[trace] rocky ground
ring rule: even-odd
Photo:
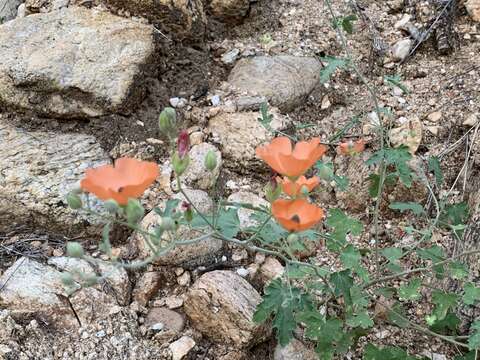
[[[321,57],[345,55],[323,2],[312,0],[181,0],[152,2],[124,0],[5,0],[0,7],[0,82],[0,359],[220,359],[315,359],[311,344],[302,342],[301,335],[284,350],[277,346],[268,326],[255,325],[251,319],[265,283],[282,273],[283,265],[276,259],[229,246],[212,237],[161,258],[142,272],[113,271],[106,262],[94,269],[86,262],[64,258],[66,240],[81,241],[92,256],[101,257],[97,245],[102,227],[98,220],[72,212],[65,204],[65,195],[80,179],[85,169],[125,155],[159,162],[162,174],[142,200],[148,209],[163,205],[170,196],[177,196],[167,146],[158,129],[158,115],[165,106],[174,106],[182,125],[190,132],[192,164],[182,179],[192,199],[207,211],[212,205],[212,197],[264,205],[263,187],[268,178],[267,169],[255,157],[254,148],[280,131],[302,138],[319,136],[326,141],[356,116],[360,120],[345,136],[369,139],[365,154],[347,161],[328,151],[338,173],[350,176],[350,188],[345,192],[327,183],[315,197],[326,207],[339,206],[368,225],[371,220],[366,176],[371,171],[362,163],[377,146],[371,129],[376,120],[366,89],[354,74],[338,71],[328,83],[320,83]],[[415,45],[415,29],[429,24],[436,14],[434,2],[391,0],[381,2],[366,0],[348,42],[362,72],[375,84],[381,105],[392,110],[388,122],[392,144],[406,143],[422,164],[430,155],[440,156],[448,190],[458,199],[470,200],[472,211],[478,211],[480,204],[479,190],[469,180],[480,173],[478,129],[480,118],[480,2],[476,0],[458,1],[451,35],[447,39],[452,51],[443,51],[433,34],[406,58]],[[377,325],[369,339],[378,344],[398,345],[435,359],[451,359],[458,350],[433,339],[383,324]],[[105,283],[67,295],[59,279],[62,272],[75,268],[105,274]],[[142,240],[119,227],[112,241],[116,252],[125,259],[141,258],[149,254]],[[386,210],[382,214],[385,246],[394,241],[413,242],[399,227],[411,220]],[[397,201],[427,201],[426,190],[420,187],[407,188],[388,189],[388,197]],[[267,100],[273,119],[269,131],[258,122],[260,105]],[[202,159],[210,149],[217,155],[217,169],[206,173]],[[317,263],[334,266],[337,259],[325,255],[320,247],[311,254]],[[408,93],[385,84],[384,76],[399,74]],[[344,1],[332,1],[337,14],[351,14],[354,10]],[[438,233],[436,241],[448,248],[454,247],[446,234]],[[156,213],[150,212],[141,223],[147,228],[156,222]],[[385,52],[375,52],[371,45],[380,38],[385,45]],[[424,303],[408,312],[420,316],[429,310]],[[243,227],[252,221],[244,210],[240,215]],[[187,228],[180,230],[185,238],[199,236]],[[368,246],[368,232],[355,241]],[[350,352],[346,358],[355,359],[360,356]]]

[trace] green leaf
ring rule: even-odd
[[[385,258],[386,256],[387,260],[391,262],[395,262],[396,261],[402,257],[403,253],[402,249],[393,247],[389,247],[391,248],[386,248],[382,249],[381,253]]]
[[[349,217],[341,210],[337,208],[333,208],[328,211],[328,216],[326,221],[326,225],[330,228],[332,228],[335,230],[330,235],[342,243],[345,243],[346,239],[346,235],[350,233],[355,236],[360,235],[363,230],[363,225],[360,221],[353,218]]]
[[[464,289],[463,302],[468,305],[473,305],[478,301],[480,300],[480,288],[476,287],[473,283],[466,283],[464,287]]]
[[[327,62],[327,64],[320,72],[320,81],[322,84],[328,82],[337,69],[341,68],[342,69],[347,67],[348,63],[347,59],[343,59],[332,57],[326,57],[319,59],[323,62]]]
[[[415,250],[420,258],[426,260],[430,260],[434,263],[438,263],[446,259],[442,248],[436,245],[434,245],[429,248],[419,249]],[[443,265],[437,265],[432,268],[437,278],[443,278],[445,270]]]
[[[408,284],[400,286],[398,290],[398,294],[400,299],[403,300],[417,300],[421,298],[421,294],[419,292],[420,287],[422,283],[421,279],[419,278],[413,278]]]
[[[423,206],[415,202],[394,202],[389,205],[389,208],[394,210],[398,210],[402,212],[409,210],[413,212],[416,215],[420,215],[425,213]]]
[[[330,280],[334,286],[335,296],[339,296],[343,295],[347,305],[352,305],[352,302],[350,290],[353,285],[353,279],[350,274],[350,270],[345,270],[333,273],[330,277]]]
[[[449,272],[453,279],[460,280],[461,280],[465,279],[468,275],[468,269],[465,264],[461,263],[462,262],[452,261],[448,266],[448,268]]]
[[[387,313],[387,318],[389,322],[401,328],[405,328],[409,326],[409,322],[406,315],[403,307],[400,303],[396,303]]]
[[[370,317],[366,311],[364,311],[354,316],[347,318],[346,322],[348,326],[355,327],[360,327],[364,329],[371,328],[374,324],[373,320]]]
[[[366,308],[369,304],[368,298],[368,294],[358,286],[353,285],[350,289],[350,294],[352,302],[354,305],[356,309],[362,309]]]
[[[281,346],[286,346],[293,336],[293,332],[297,326],[297,322],[295,318],[296,314],[306,310],[311,311],[313,305],[309,296],[301,292],[301,290],[284,283],[279,279],[275,279],[266,287],[262,302],[258,305],[253,317],[253,321],[260,323],[264,322],[272,315],[274,315],[272,326],[276,329],[277,334],[277,338]]]
[[[440,162],[438,158],[434,156],[433,156],[428,159],[428,165],[429,171],[433,171],[435,177],[436,183],[439,188],[442,184],[444,179],[442,170],[441,169]]]
[[[391,299],[394,296],[395,292],[395,288],[391,287],[382,287],[375,290],[375,293],[384,297],[387,299]]]
[[[340,259],[344,266],[348,269],[350,269],[357,273],[360,278],[364,281],[368,281],[368,274],[367,272],[361,263],[361,259],[362,257],[359,251],[352,245],[349,245],[341,252]]]
[[[460,295],[453,293],[448,293],[438,290],[434,290],[432,293],[432,301],[436,306],[431,314],[436,317],[437,321],[442,320],[446,317],[448,311],[457,305],[458,300]]]
[[[265,102],[263,102],[260,107],[260,109],[261,117],[257,118],[257,119],[266,129],[270,131],[271,130],[271,126],[270,124],[273,119],[273,115],[269,114],[268,111],[268,104]]]
[[[378,348],[371,344],[368,344],[365,348],[363,360],[416,360],[416,357],[409,356],[407,352],[403,349],[389,346],[381,348]]]
[[[445,335],[448,331],[452,332],[455,332],[457,328],[460,323],[460,319],[453,313],[449,311],[443,320],[435,321],[431,324],[430,329],[435,332],[440,333],[444,333]]]
[[[471,351],[466,354],[462,356],[456,356],[455,355],[454,360],[476,360],[476,351]]]
[[[349,34],[353,34],[353,22],[357,20],[357,19],[356,15],[349,15],[347,16],[342,18],[342,20],[341,24],[345,32],[346,32]]]
[[[112,251],[111,250],[111,245],[109,237],[110,229],[110,223],[106,223],[103,228],[102,233],[102,241],[99,245],[99,250],[103,252],[108,255],[111,255]]]
[[[154,210],[156,213],[162,217],[171,217],[173,212],[174,212],[180,202],[180,200],[178,199],[169,199],[166,204],[165,208],[163,211],[159,208],[155,207]]]
[[[470,336],[468,340],[468,345],[470,350],[476,350],[480,349],[480,321],[476,320],[471,326],[470,330],[471,332]]]
[[[397,87],[401,89],[403,93],[408,94],[410,93],[409,89],[401,82],[401,76],[397,74],[397,75],[392,76],[390,75],[386,75],[384,78],[385,83],[393,87]]]
[[[403,184],[407,187],[411,187],[412,182],[414,178],[414,173],[409,166],[408,163],[412,157],[407,146],[402,145],[402,146],[395,148],[388,148],[382,149],[374,153],[366,162],[368,166],[379,164],[383,160],[386,165],[393,165],[396,171],[388,175],[387,177],[392,175],[398,177]]]
[[[238,209],[232,207],[227,209],[220,209],[216,220],[216,226],[223,235],[227,238],[231,238],[235,237],[238,233],[240,229],[240,221],[238,215]]]
[[[440,223],[445,226],[450,227],[457,236],[457,237],[461,238],[463,235],[464,226],[468,220],[469,214],[468,203],[463,202],[456,204],[452,204],[446,205],[440,217]]]

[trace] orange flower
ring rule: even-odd
[[[351,141],[340,143],[337,149],[338,154],[343,155],[354,155],[362,152],[365,148],[365,142],[364,138],[354,142]]]
[[[286,177],[283,178],[277,177],[277,182],[282,185],[283,192],[292,197],[297,196],[301,194],[302,188],[304,185],[308,190],[310,192],[320,183],[320,179],[316,176],[308,179],[304,176],[301,176],[294,182]]]
[[[86,170],[85,177],[81,180],[80,185],[83,190],[94,194],[101,200],[113,199],[121,205],[126,205],[129,198],[135,198],[140,197],[143,193],[155,180],[160,172],[156,163],[143,161],[131,158],[124,157],[116,160],[114,166],[110,165],[104,165],[99,167]]]
[[[322,157],[327,150],[325,146],[320,144],[320,138],[314,138],[309,141],[300,141],[292,149],[292,144],[289,138],[285,137],[277,137],[268,144],[263,146],[257,147],[256,151],[256,155],[264,161],[277,172],[288,177],[297,177],[303,174],[318,160]]]
[[[278,199],[272,203],[272,213],[276,220],[286,229],[290,231],[303,231],[313,226],[324,218],[324,211],[320,208],[311,204],[304,199],[290,200]]]

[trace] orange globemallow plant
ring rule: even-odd
[[[93,194],[101,200],[114,199],[119,205],[126,205],[129,198],[139,198],[143,193],[155,180],[159,173],[158,165],[153,162],[141,161],[133,158],[123,157],[115,161],[114,165],[104,165],[99,167],[86,170],[85,176],[80,183],[80,187],[85,191]]]
[[[277,176],[277,182],[281,185],[283,192],[289,196],[294,197],[302,194],[302,188],[305,187],[310,193],[320,182],[319,177],[315,176],[308,179],[304,176],[300,176],[296,181],[292,181],[285,177],[283,179]]]
[[[319,222],[324,218],[324,211],[320,208],[311,204],[305,199],[290,200],[278,199],[272,203],[272,213],[276,220],[286,229],[290,231],[303,231],[310,228]]]
[[[309,141],[300,141],[293,147],[289,138],[285,137],[277,137],[268,144],[256,148],[256,155],[263,160],[274,170],[282,175],[290,177],[297,177],[303,174],[323,156],[327,150],[326,146],[322,145],[319,138],[314,138]]]

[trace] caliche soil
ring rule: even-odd
[[[163,209],[171,196],[183,200],[173,178],[168,142],[158,128],[158,115],[167,105],[176,108],[178,128],[188,129],[191,145],[191,164],[182,179],[194,204],[208,212],[214,206],[211,199],[267,205],[263,189],[272,174],[255,156],[255,147],[281,133],[301,140],[317,136],[331,146],[327,154],[338,175],[349,176],[350,188],[344,192],[327,182],[311,197],[326,208],[339,207],[363,222],[368,231],[352,241],[361,248],[371,247],[373,200],[369,197],[367,178],[371,171],[363,162],[379,147],[372,91],[385,115],[382,119],[392,146],[408,145],[417,163],[425,165],[430,156],[440,157],[445,184],[434,192],[450,194],[455,201],[469,201],[473,218],[478,219],[480,196],[477,178],[480,173],[480,2],[476,0],[442,2],[433,0],[332,1],[332,11],[339,17],[355,14],[352,31],[343,40],[334,29],[327,2],[319,0],[215,0],[159,1],[155,6],[130,0],[60,1],[8,0],[0,8],[0,359],[109,359],[290,360],[315,359],[314,344],[303,341],[301,328],[285,350],[278,346],[269,324],[258,325],[251,321],[265,284],[285,270],[280,260],[228,245],[215,238],[174,251],[137,272],[113,268],[103,261],[97,269],[82,260],[65,258],[66,241],[80,241],[90,256],[105,261],[98,248],[103,224],[90,215],[80,215],[69,209],[64,198],[79,182],[86,169],[125,156],[159,162],[162,174],[141,200],[148,212],[156,205]],[[432,359],[454,359],[460,349],[429,336],[387,324],[379,307],[371,310],[376,316],[374,329],[344,358],[359,359],[365,343],[397,346]],[[381,246],[410,245],[415,240],[403,231],[406,225],[422,225],[419,220],[385,207],[380,209]],[[149,255],[140,236],[119,225],[110,232],[114,253],[124,260],[137,260]],[[104,282],[67,295],[60,280],[62,272],[75,270],[102,274]],[[410,188],[386,188],[388,201],[420,201],[434,214],[434,204],[426,189],[418,184]],[[366,152],[349,160],[336,155],[335,145],[342,139],[366,139]],[[310,249],[311,261],[335,268],[340,259],[326,253],[319,242]],[[331,58],[352,58],[362,75],[341,68],[324,77]],[[440,230],[432,241],[454,254],[462,245]],[[410,319],[423,319],[432,309],[421,301],[406,308]],[[212,173],[205,170],[202,161],[209,150],[214,152],[218,164]],[[266,128],[259,120],[261,104],[267,103],[271,121]],[[152,210],[140,223],[151,228],[159,219]],[[184,239],[198,237],[198,233],[186,227],[178,229]],[[253,223],[244,209],[239,215],[242,228]],[[417,259],[411,258],[404,266],[415,266]],[[479,314],[467,312],[467,323]],[[91,197],[92,208],[100,209],[98,202]],[[373,267],[372,258],[364,265]]]

